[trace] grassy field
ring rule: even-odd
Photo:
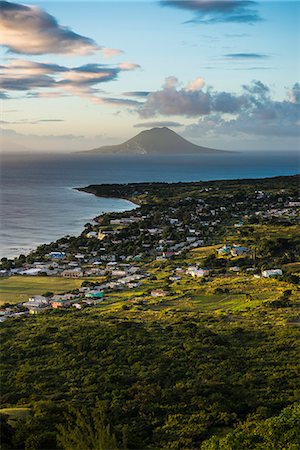
[[[34,276],[14,276],[12,277],[0,279],[0,304],[3,304],[7,302],[12,303],[17,303],[27,301],[29,296],[34,295],[41,295],[47,292],[52,292],[57,294],[79,288],[84,280],[95,281],[99,280],[100,283],[103,279],[99,277],[91,278],[69,279],[56,277]]]
[[[171,273],[168,267],[160,271],[160,275],[156,280],[146,279],[141,286],[133,290],[116,292],[108,294],[108,301],[103,302],[99,307],[99,311],[114,315],[114,317],[130,317],[131,319],[154,320],[157,314],[190,313],[213,313],[217,314],[239,312],[248,312],[279,298],[285,289],[291,289],[291,301],[296,304],[299,293],[294,285],[274,279],[256,279],[252,276],[238,275],[233,275],[206,280],[196,279],[183,275],[180,281],[168,284],[164,282]],[[150,294],[150,290],[164,287],[168,293],[165,297],[153,298]],[[215,293],[218,288],[226,289],[227,292]]]
[[[0,414],[3,414],[9,417],[8,422],[10,425],[14,426],[20,420],[26,420],[30,414],[31,412],[31,408],[23,407],[13,407],[11,408],[4,408],[0,409]]]

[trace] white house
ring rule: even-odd
[[[281,276],[283,272],[282,271],[281,269],[269,269],[271,270],[266,270],[262,271],[262,277],[266,278],[271,277],[277,276]]]
[[[98,234],[98,233],[94,231],[91,231],[87,233],[86,237],[89,238],[97,238]]]
[[[209,270],[205,268],[204,269],[195,267],[196,266],[191,266],[187,269],[186,273],[187,275],[191,275],[193,277],[201,277],[205,276],[209,274]]]
[[[41,308],[49,305],[49,299],[46,297],[38,295],[35,296],[31,297],[30,297],[28,302],[23,303],[23,305],[29,309],[36,308]]]

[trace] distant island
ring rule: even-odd
[[[146,155],[191,154],[202,154],[225,153],[227,151],[209,148],[196,145],[188,141],[173,131],[166,127],[159,128],[158,127],[143,131],[121,144],[105,146],[86,151],[83,153],[100,154],[142,154]]]

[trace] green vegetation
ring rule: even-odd
[[[29,296],[36,295],[41,295],[48,292],[51,292],[55,294],[61,293],[79,288],[84,280],[93,281],[102,281],[102,278],[91,278],[93,277],[76,279],[61,278],[49,276],[14,276],[1,279],[0,290],[0,304],[10,303],[12,304],[27,301]]]
[[[281,296],[287,286],[285,281],[256,279],[235,275],[224,280],[216,278],[207,281],[189,280],[184,275],[180,281],[168,284],[169,296],[157,299],[151,297],[148,292],[168,279],[170,266],[161,269],[159,279],[151,279],[159,270],[155,261],[148,269],[153,273],[141,287],[133,291],[111,294],[109,299],[96,309],[91,308],[80,311],[51,311],[34,317],[12,319],[2,324],[2,399],[4,407],[30,407],[32,412],[30,417],[15,425],[10,448],[30,449],[75,448],[97,449],[105,447],[103,442],[116,442],[110,448],[198,448],[202,445],[204,449],[268,448],[268,436],[258,439],[256,429],[265,430],[260,413],[270,426],[284,408],[296,401],[298,381],[299,329],[296,325],[299,305],[297,289],[291,284],[291,305],[287,307],[271,307],[268,302]],[[295,435],[287,430],[291,446],[279,448],[295,449]],[[228,288],[229,294],[212,293],[220,286]],[[253,435],[266,446],[253,446]],[[74,430],[68,447],[66,434]],[[235,442],[251,442],[240,448]],[[246,292],[252,292],[253,301],[247,298]]]
[[[293,212],[287,217],[283,204],[281,217],[268,213],[283,196],[285,204],[296,196],[298,177],[282,177],[272,180],[247,180],[201,183],[108,185],[89,189],[97,194],[133,198],[141,205],[137,213],[143,216],[140,222],[131,224],[103,242],[82,236],[40,247],[28,260],[43,259],[49,251],[63,245],[70,259],[79,248],[87,255],[104,245],[106,254],[113,254],[123,262],[128,255],[139,255],[139,267],[147,276],[133,289],[107,289],[104,301],[94,307],[46,309],[35,315],[12,317],[1,323],[1,375],[2,409],[0,413],[3,449],[38,450],[166,449],[237,450],[296,450],[299,446],[299,363],[300,256],[299,219]],[[91,277],[72,280],[55,277],[13,277],[1,280],[5,302],[22,295],[64,292],[91,285],[96,279]],[[187,248],[164,259],[158,258],[155,250],[160,241],[183,242],[190,233],[190,222],[205,244],[197,248]],[[217,249],[223,245],[237,243],[248,248],[241,256],[219,255]],[[190,264],[209,268],[209,273],[200,278],[194,278],[185,271]],[[261,271],[268,268],[282,268],[282,277],[260,278]],[[162,226],[158,236],[147,234],[148,228]],[[119,214],[100,217],[99,222],[104,224]],[[180,225],[171,227],[169,217],[179,220]],[[153,297],[153,290],[163,290],[163,297]]]

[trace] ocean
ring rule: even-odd
[[[15,257],[22,253],[27,254],[39,244],[48,243],[66,235],[75,235],[81,232],[85,223],[102,213],[112,211],[122,211],[134,208],[132,203],[121,199],[97,198],[92,195],[76,191],[74,187],[83,187],[91,184],[163,181],[168,182],[247,178],[259,178],[300,173],[300,157],[298,152],[291,151],[281,152],[247,152],[192,156],[162,156],[158,157],[140,156],[127,157],[80,154],[1,154],[1,192],[0,257]]]

